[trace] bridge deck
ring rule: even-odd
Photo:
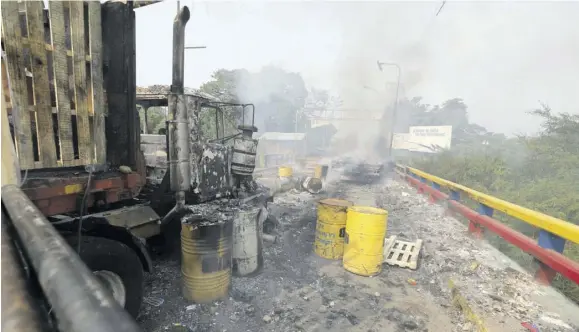
[[[343,270],[339,262],[329,262],[317,257],[313,252],[316,211],[315,201],[320,198],[304,193],[287,193],[277,196],[270,212],[277,217],[281,226],[282,237],[276,244],[266,244],[264,251],[265,267],[260,275],[250,278],[234,278],[230,298],[220,304],[189,306],[180,294],[180,275],[178,254],[169,259],[159,259],[157,271],[148,279],[146,296],[163,298],[164,302],[159,308],[145,304],[139,319],[145,331],[161,331],[174,323],[181,323],[196,331],[472,331],[529,331],[520,324],[528,322],[540,325],[542,331],[575,331],[572,327],[566,328],[563,324],[579,326],[578,307],[551,288],[536,284],[531,276],[483,240],[474,240],[467,235],[465,224],[444,215],[443,208],[431,204],[406,184],[390,180],[384,184],[369,186],[334,183],[322,197],[327,196],[347,198],[357,203],[384,207],[389,211],[388,234],[411,240],[423,239],[424,243],[418,267],[415,271],[387,266],[379,276],[371,278],[357,276]],[[452,301],[468,305],[472,313],[459,309]],[[448,285],[451,278],[459,292],[452,292]],[[486,330],[477,328],[478,319]],[[409,279],[417,281],[414,286]]]

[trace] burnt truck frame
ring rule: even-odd
[[[146,242],[161,235],[165,225],[179,217],[179,211],[186,204],[194,204],[234,195],[240,187],[240,177],[232,174],[235,167],[235,148],[224,144],[228,137],[218,137],[217,143],[200,138],[198,115],[202,107],[219,108],[220,104],[203,96],[184,94],[183,81],[185,26],[189,18],[189,8],[182,7],[174,20],[173,43],[173,83],[167,95],[150,98],[136,94],[135,9],[157,1],[119,1],[102,3],[91,1],[49,1],[47,10],[41,1],[28,1],[21,3],[3,1],[3,70],[3,96],[11,123],[11,131],[23,180],[20,188],[87,265],[131,315],[137,316],[142,300],[144,273],[154,269]],[[166,160],[168,169],[159,186],[150,187],[147,183],[147,172],[153,168],[142,151],[147,135],[141,135],[137,105],[148,104],[168,105],[170,114],[165,137]],[[251,126],[240,126],[240,136],[252,142],[251,135],[257,130],[251,122]],[[223,134],[223,120],[217,130]],[[20,14],[10,16],[8,12]]]

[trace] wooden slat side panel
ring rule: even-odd
[[[42,1],[26,1],[29,35],[29,43],[31,51],[33,82],[36,103],[35,107],[37,120],[36,124],[38,135],[41,165],[44,167],[57,167],[57,159],[52,116],[52,109],[50,101],[50,93],[48,73],[48,64],[45,44],[44,21],[44,5]]]
[[[101,4],[97,1],[88,1],[88,14],[90,42],[91,74],[92,82],[93,101],[92,108],[94,116],[93,117],[94,142],[96,151],[95,158],[97,164],[102,164],[106,162],[106,149],[105,126],[104,118],[106,114],[106,106],[104,98],[103,81],[103,65],[102,42],[101,11]]]
[[[10,1],[2,1],[1,3],[3,36],[6,55],[6,62],[10,87],[12,91],[12,112],[16,146],[19,158],[21,169],[29,169],[34,167],[34,163],[33,142],[29,109],[28,96],[28,89],[26,83],[26,65],[24,57],[24,53],[20,46],[21,42],[21,30],[18,3]]]
[[[3,98],[2,103],[6,105],[5,106],[7,110],[8,115],[12,114],[11,113],[11,109],[12,105],[11,101],[9,84],[8,79],[8,73],[7,73],[5,57],[3,55],[1,59],[2,65],[1,71],[2,77],[2,84]]]
[[[69,96],[68,94],[69,90],[66,41],[65,30],[65,9],[62,1],[49,1],[49,10],[52,40],[53,54],[53,69],[54,75],[58,114],[58,130],[61,160],[63,166],[69,166],[74,165],[73,134],[71,120],[71,110]]]
[[[10,131],[8,120],[8,114],[6,108],[6,103],[1,103],[1,133],[1,146],[2,150],[1,171],[1,184],[2,186],[10,184],[19,185],[21,181],[20,176],[20,172],[18,160]],[[4,87],[2,87],[2,91],[4,94]]]
[[[78,143],[79,159],[85,164],[92,164],[92,146],[89,123],[88,99],[86,79],[86,57],[84,27],[84,14],[83,1],[70,1],[71,33],[73,57],[74,87],[76,111]]]

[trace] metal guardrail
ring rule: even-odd
[[[579,244],[579,226],[557,218],[526,208],[500,199],[474,190],[459,184],[454,183],[435,176],[411,167],[406,167],[409,173],[413,174],[420,178],[437,184],[442,187],[459,194],[465,194],[470,198],[489,208],[501,212],[565,239]]]
[[[462,214],[469,219],[469,232],[478,237],[482,237],[484,228],[492,231],[507,241],[532,255],[540,261],[539,268],[536,275],[537,280],[547,284],[551,283],[557,272],[571,280],[579,284],[579,263],[572,260],[562,255],[566,239],[579,244],[579,226],[551,216],[514,204],[438,177],[420,170],[396,163],[395,171],[411,184],[417,187],[419,191],[429,194],[431,201],[447,201],[449,210]],[[532,225],[540,228],[538,240],[536,241],[510,228],[499,221],[492,218],[494,211],[498,211]],[[464,198],[469,198],[478,203],[479,207],[478,211],[474,211],[459,202]],[[448,195],[442,191],[447,189]]]

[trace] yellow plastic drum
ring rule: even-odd
[[[318,202],[317,214],[316,235],[314,245],[314,250],[317,255],[323,258],[335,260],[342,258],[344,250],[344,240],[347,214],[346,213],[348,207],[354,203],[344,200],[329,198]]]
[[[320,164],[321,165],[316,165],[314,169],[314,178],[325,180],[327,176],[329,168],[329,166]]]
[[[227,297],[231,283],[232,239],[232,222],[204,222],[200,223],[190,224],[182,223],[181,238],[182,256],[181,268],[183,280],[183,296],[188,300],[198,303],[209,303]]]
[[[323,178],[323,165],[316,165],[314,169],[314,178],[321,179]]]
[[[278,170],[278,176],[281,177],[291,177],[293,174],[293,169],[290,167],[284,166],[280,166]]]
[[[383,260],[383,249],[387,226],[387,221],[388,211],[372,207],[358,206],[348,207],[347,213],[346,232],[344,242],[344,246],[343,265],[346,270],[359,275],[366,276],[371,276],[376,275],[381,272]]]

